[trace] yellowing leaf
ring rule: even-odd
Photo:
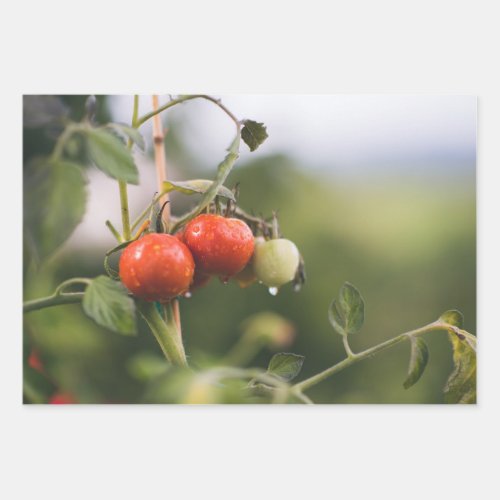
[[[462,338],[455,333],[449,333],[449,338],[453,348],[453,355],[454,369],[448,379],[444,388],[444,397],[446,403],[460,403],[471,404],[476,403],[476,353],[465,337]]]

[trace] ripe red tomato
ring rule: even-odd
[[[121,255],[119,265],[119,274],[123,283],[135,296],[150,301],[165,302],[180,294],[186,292],[189,288],[193,279],[194,271],[194,260],[187,246],[176,237],[166,234],[151,233],[128,245]]]
[[[184,241],[191,251],[196,263],[197,270],[210,275],[219,275],[225,279],[241,271],[249,261],[253,253],[254,247],[254,238],[252,232],[246,223],[240,219],[228,218],[212,214],[201,214],[188,223],[184,232]]]

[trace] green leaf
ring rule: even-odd
[[[251,120],[244,120],[243,122],[244,126],[241,131],[241,137],[248,146],[251,152],[255,150],[267,139],[268,135],[265,127],[263,123],[256,122]]]
[[[131,184],[139,184],[139,175],[130,152],[122,142],[116,136],[104,129],[94,128],[90,128],[86,130],[87,143],[90,156],[97,167],[111,177]]]
[[[422,338],[418,337],[410,337],[411,349],[409,368],[407,377],[403,384],[404,388],[407,389],[415,384],[421,377],[428,363],[429,355],[428,347]]]
[[[92,280],[92,281],[86,288],[83,300],[83,308],[86,314],[100,325],[118,333],[129,335],[136,334],[135,302],[128,295],[126,290],[121,284],[105,276],[100,276]]]
[[[213,181],[202,179],[197,179],[180,182],[164,181],[162,185],[165,192],[177,191],[188,195],[195,194],[203,194],[207,192],[209,188],[213,185]],[[218,186],[217,195],[231,200],[236,202],[233,192],[224,186]]]
[[[463,316],[461,312],[457,310],[448,310],[440,316],[439,320],[445,323],[459,328],[463,327],[464,320]]]
[[[85,212],[87,195],[86,188],[86,179],[82,170],[78,165],[65,161],[38,160],[31,166],[25,170],[30,173],[25,177],[24,188],[24,230],[25,240],[34,256],[39,260],[43,260],[62,245],[81,221]]]
[[[358,290],[351,284],[347,282],[341,287],[339,294],[338,299],[334,299],[331,304],[329,310],[329,319],[332,326],[339,334],[344,335],[352,334],[358,332],[361,328],[364,322],[364,302],[362,297]]]
[[[449,337],[453,350],[453,355],[454,369],[448,379],[444,388],[444,402],[453,404],[460,403],[471,404],[476,403],[476,352],[465,338],[461,339],[456,333],[449,333]]]
[[[295,378],[299,373],[302,367],[305,357],[291,353],[278,353],[273,356],[269,364],[267,372],[271,374],[287,382],[288,382]]]
[[[51,395],[55,392],[56,388],[54,384],[49,379],[39,372],[28,365],[28,364],[25,360],[23,368],[23,396],[28,402],[36,404],[42,404],[47,402]]]
[[[145,144],[144,140],[142,136],[137,129],[123,124],[117,123],[109,123],[105,126],[113,131],[114,131],[135,143],[143,152],[145,149]]]

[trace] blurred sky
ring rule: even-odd
[[[220,96],[225,104],[236,116],[265,122],[270,138],[252,157],[283,151],[296,158],[305,168],[321,168],[345,174],[392,173],[412,169],[418,169],[449,172],[454,171],[473,170],[475,166],[477,101],[475,96],[431,95],[242,95]],[[211,166],[220,162],[222,152],[232,138],[233,126],[226,116],[211,103],[198,100],[173,108],[167,114],[173,118],[185,118],[185,141],[202,165]],[[129,123],[132,104],[132,96],[117,96],[112,99],[112,112],[118,121]],[[141,96],[141,112],[150,111],[150,96]],[[249,155],[247,147],[242,147],[242,159]],[[151,137],[150,130],[145,129],[145,136]]]
[[[333,175],[337,183],[345,179],[357,180],[364,183],[375,179],[380,182],[403,177],[408,182],[415,176],[422,175],[429,183],[443,176],[447,182],[452,178],[464,176],[468,183],[475,172],[476,128],[476,96],[392,95],[244,95],[218,96],[236,116],[265,122],[270,137],[256,152],[250,153],[246,145],[242,145],[239,163],[276,153],[284,153],[297,160],[297,165],[307,171]],[[207,169],[207,177],[212,177],[234,135],[234,125],[221,110],[212,103],[201,100],[194,100],[175,107],[164,114],[165,125],[173,124],[181,130],[180,137],[199,167]],[[113,181],[95,169],[90,172],[89,201],[85,217],[68,242],[69,247],[81,246],[83,240],[89,245],[112,246],[113,241],[104,225],[103,213],[119,227],[120,221],[118,190]],[[144,208],[157,188],[153,159],[137,151],[135,157],[141,176],[141,186],[129,186],[129,201],[132,214],[137,214]],[[112,96],[110,105],[114,122],[130,123],[133,101],[133,96]],[[140,115],[151,109],[151,96],[140,96]],[[151,149],[151,123],[146,123],[140,130]],[[169,172],[176,180],[183,177],[169,161]],[[169,98],[164,96],[160,102],[166,102]]]

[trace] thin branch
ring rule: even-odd
[[[302,392],[319,383],[333,375],[360,361],[368,358],[403,341],[407,340],[413,336],[418,336],[433,331],[449,330],[449,325],[438,321],[425,326],[408,332],[403,333],[378,345],[356,354],[343,360],[329,368],[297,384],[292,387],[293,390]]]

